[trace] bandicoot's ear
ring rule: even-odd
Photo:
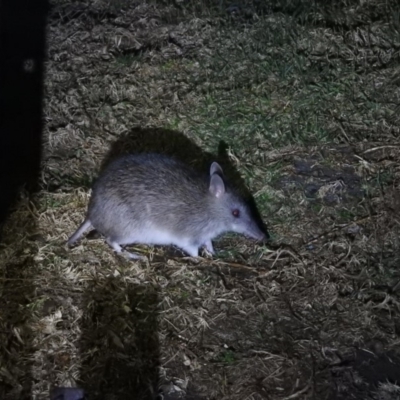
[[[210,175],[212,175],[216,173],[219,173],[222,177],[223,175],[223,171],[221,167],[217,162],[213,162],[211,165],[210,170]]]
[[[215,173],[211,175],[210,182],[209,190],[215,197],[220,198],[225,192],[225,185],[222,178],[217,174]]]

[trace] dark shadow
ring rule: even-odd
[[[28,240],[16,240],[36,232],[37,223],[33,213],[26,213],[22,221],[8,220],[13,207],[17,207],[21,186],[29,192],[37,190],[40,165],[42,140],[43,116],[42,112],[44,77],[46,18],[48,10],[48,0],[1,0],[0,5],[0,188],[0,251],[13,249],[0,257],[3,261],[0,280],[0,364],[3,371],[0,380],[0,399],[32,399],[32,382],[33,352],[32,333],[28,327],[31,316],[30,304],[35,296],[32,274],[37,270],[34,253],[38,246],[33,246],[26,253]],[[13,261],[6,265],[6,258],[13,253]],[[28,207],[25,203],[20,207]]]
[[[152,152],[165,154],[176,158],[204,172],[206,172],[211,162],[216,160],[212,154],[205,152],[191,140],[186,136],[179,132],[171,130],[158,128],[144,128],[135,127],[128,133],[119,136],[117,140],[112,145],[102,164],[101,168],[103,168],[111,161],[117,157],[124,154],[131,154],[147,152]]]
[[[18,399],[23,400],[32,398],[31,388],[33,378],[31,372],[33,365],[33,352],[32,335],[31,331],[28,327],[32,315],[29,306],[35,293],[35,288],[32,284],[32,277],[30,273],[35,270],[35,265],[34,256],[31,255],[18,263],[10,263],[2,272],[0,283],[1,290],[0,301],[1,318],[0,321],[0,362],[4,369],[9,374],[3,374],[0,380],[0,399]]]
[[[179,132],[171,130],[156,128],[134,128],[128,133],[120,136],[112,145],[101,166],[101,171],[111,161],[122,154],[152,152],[165,154],[176,158],[202,172],[207,173],[212,162],[215,161],[219,162],[223,169],[227,179],[233,187],[241,193],[248,203],[261,230],[268,236],[267,229],[257,208],[254,198],[246,186],[244,181],[230,160],[227,153],[228,145],[222,141],[220,142],[217,155],[205,152],[191,140],[186,136]]]
[[[154,399],[157,392],[159,357],[158,328],[157,314],[158,296],[157,289],[150,285],[134,285],[117,278],[110,278],[98,283],[94,282],[87,291],[82,309],[85,310],[82,320],[81,327],[82,332],[80,350],[82,363],[79,386],[84,389],[88,399],[112,399],[116,400],[135,399]]]
[[[11,207],[17,199],[19,190],[23,185],[30,191],[36,191],[40,168],[43,120],[42,109],[43,97],[44,63],[46,51],[45,34],[48,0],[39,0],[34,2],[27,0],[1,0],[0,5],[0,53],[1,57],[0,78],[0,108],[1,112],[0,127],[0,186],[1,190],[0,203],[0,231]]]

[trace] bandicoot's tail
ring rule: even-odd
[[[85,232],[87,230],[92,226],[90,221],[87,217],[84,221],[75,232],[69,239],[67,243],[69,245],[67,246],[72,246]]]

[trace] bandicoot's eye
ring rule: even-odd
[[[240,216],[240,211],[237,209],[235,209],[232,211],[232,215],[237,218]]]

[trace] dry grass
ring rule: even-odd
[[[31,199],[23,197],[6,228],[0,265],[0,399],[47,399],[50,386],[83,386],[93,399],[151,398],[160,388],[166,398],[207,399],[369,399],[392,400],[400,398],[399,330],[400,194],[399,90],[400,12],[396,1],[338,2],[336,7],[299,1],[250,3],[238,8],[222,2],[199,2],[191,8],[183,2],[112,2],[69,3],[55,0],[48,28],[49,43],[46,84],[46,140],[41,192]],[[101,238],[89,238],[70,251],[64,242],[82,220],[90,194],[90,185],[104,161],[122,152],[155,150],[175,155],[203,169],[211,159],[218,158],[238,185],[250,189],[274,239],[270,245],[259,246],[244,238],[228,235],[216,241],[217,257],[194,260],[166,248],[135,247],[149,258],[147,263],[127,261],[115,255]]]

